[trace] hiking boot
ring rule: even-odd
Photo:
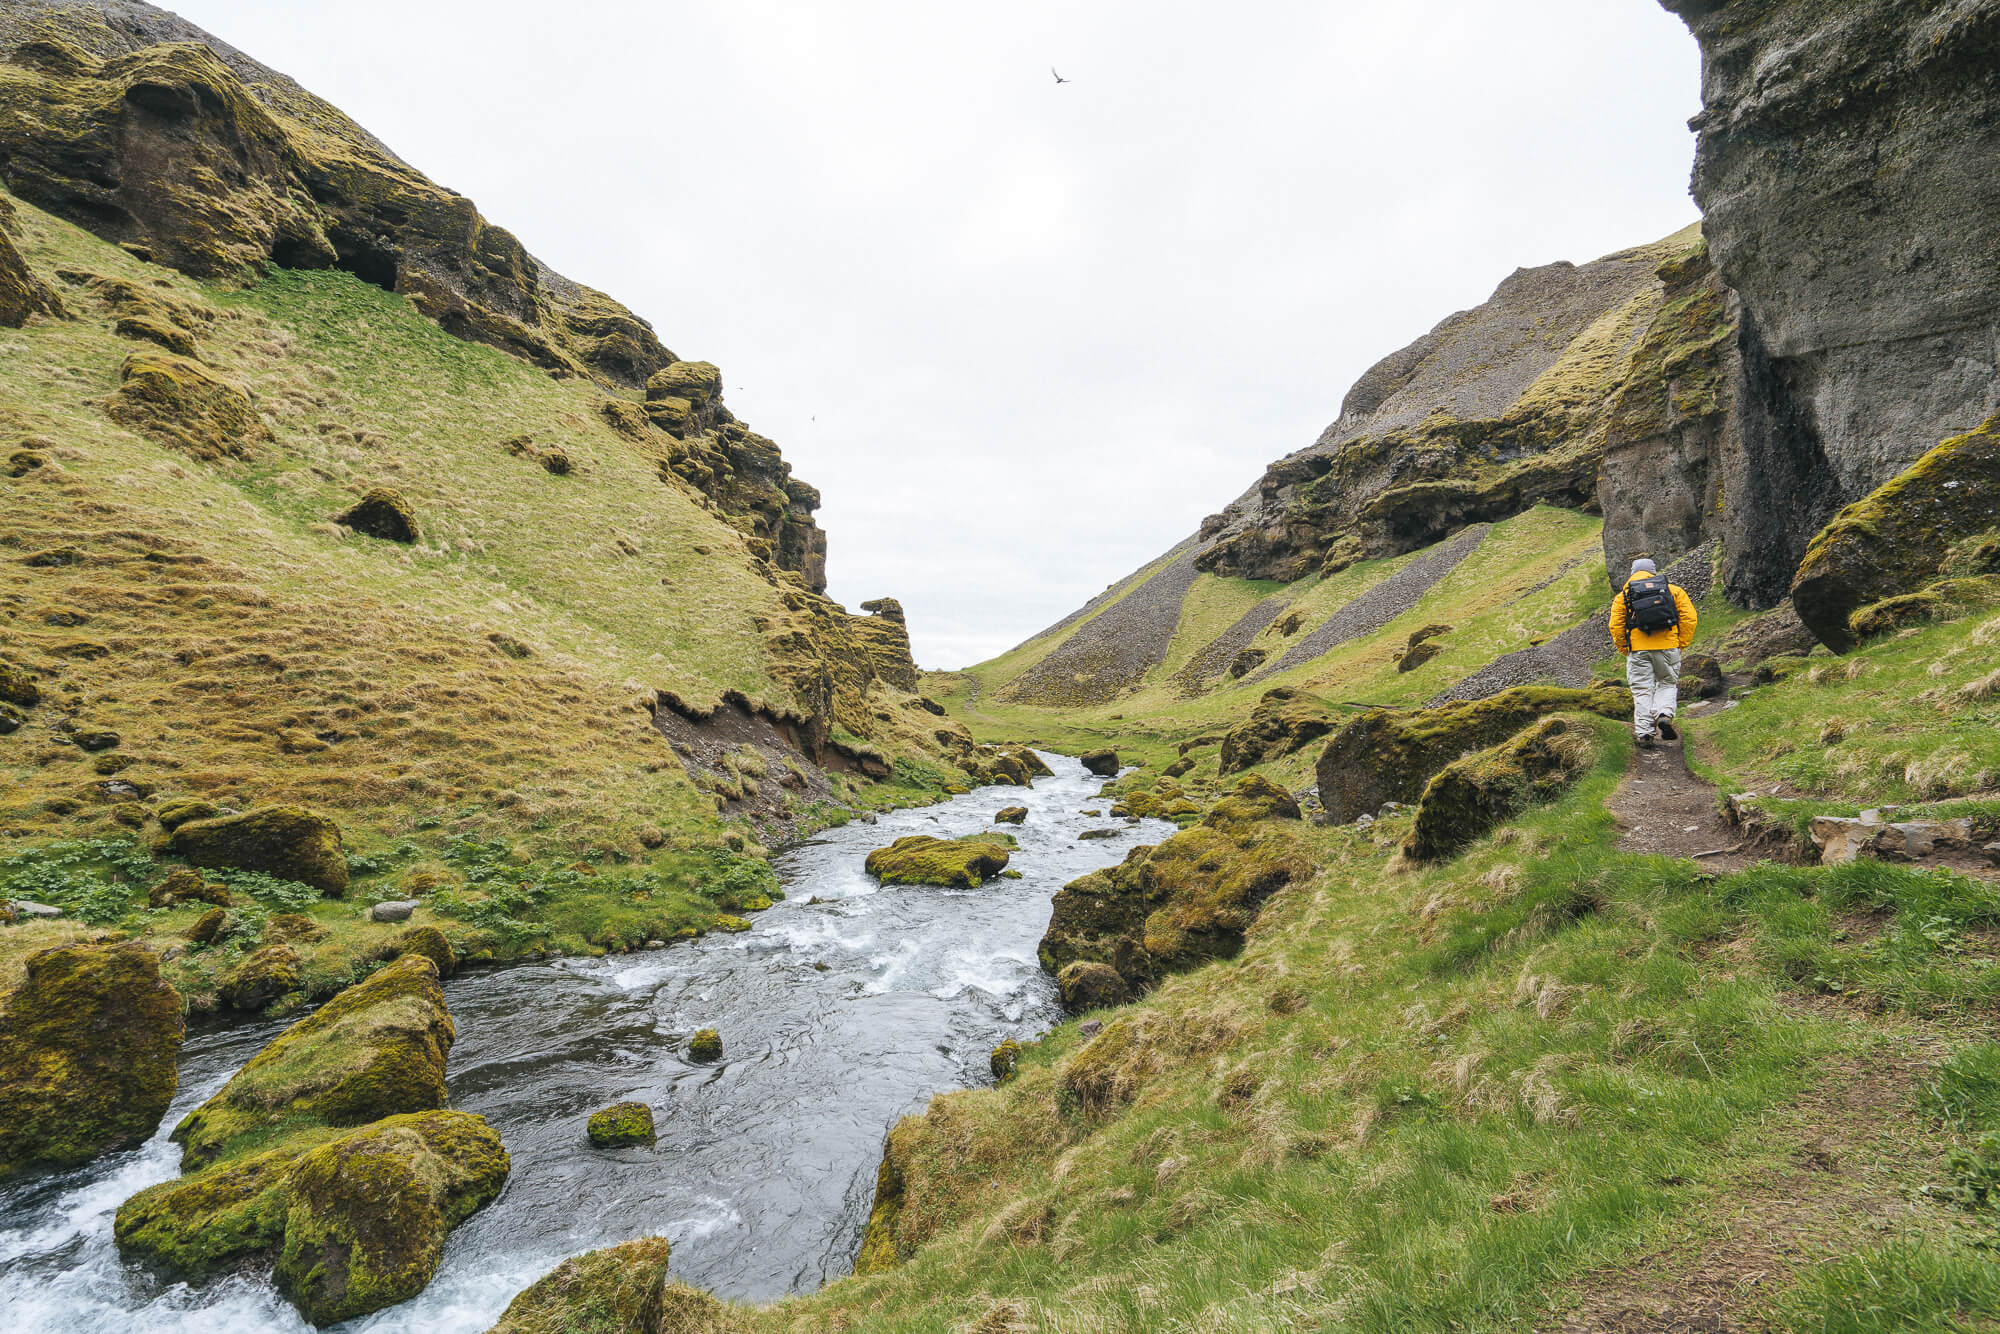
[[[1652,734],[1636,735],[1635,742],[1638,748],[1643,749],[1652,749],[1655,744],[1655,739]]]
[[[1679,740],[1679,732],[1671,715],[1662,714],[1657,716],[1655,720],[1657,731],[1662,738],[1669,741]]]

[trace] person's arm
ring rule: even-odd
[[[1622,655],[1630,652],[1629,636],[1626,629],[1627,613],[1625,597],[1622,589],[1614,599],[1609,625],[1611,638],[1615,649]]]
[[[1679,646],[1683,651],[1690,647],[1696,634],[1698,619],[1697,609],[1688,594],[1676,584],[1671,589],[1676,602],[1679,621]]]

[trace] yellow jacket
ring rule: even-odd
[[[1679,626],[1660,631],[1627,631],[1627,601],[1622,591],[1614,600],[1609,625],[1611,637],[1618,652],[1669,650],[1677,648],[1684,650],[1691,645],[1697,628],[1697,612],[1692,600],[1679,585],[1669,584],[1677,608]],[[1628,579],[1627,586],[1643,577],[1656,577],[1635,575]]]

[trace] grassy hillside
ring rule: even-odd
[[[230,947],[191,953],[180,978],[199,997],[257,936],[258,912],[305,905],[339,931],[308,963],[316,986],[343,980],[391,933],[355,922],[356,903],[443,888],[491,901],[490,863],[507,865],[513,900],[443,923],[476,951],[621,946],[726,919],[716,859],[756,845],[689,776],[651,720],[657,691],[704,710],[734,691],[756,706],[804,715],[784,670],[822,629],[824,603],[753,550],[753,538],[663,464],[667,436],[615,430],[593,383],[556,379],[511,355],[451,337],[402,298],[340,271],[276,271],[254,287],[203,283],[146,262],[22,204],[16,242],[33,269],[58,287],[72,316],[0,332],[0,416],[11,422],[0,551],[0,660],[39,679],[42,702],[0,746],[0,869],[8,894],[171,935],[186,928],[205,905],[133,916],[157,870],[145,854],[164,804],[194,799],[233,809],[302,802],[338,819],[358,882],[345,905],[317,906],[289,890],[266,891]],[[212,374],[248,393],[267,439],[236,458],[198,459],[183,445],[112,419],[127,358],[156,346],[116,331],[138,311],[189,347]],[[930,756],[937,720],[879,682],[834,702],[836,725],[890,755]],[[333,522],[376,487],[394,488],[415,516],[415,542],[382,541]],[[835,776],[831,807],[897,799],[901,788]],[[620,871],[618,887],[587,891],[598,868]],[[94,732],[116,740],[95,752],[72,742]],[[8,943],[28,949],[39,937],[23,928]],[[935,786],[947,771],[905,768]]]

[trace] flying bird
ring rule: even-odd
[[[1058,73],[1052,65],[1051,73],[1057,85],[1065,84],[1071,81],[1065,78]]]

